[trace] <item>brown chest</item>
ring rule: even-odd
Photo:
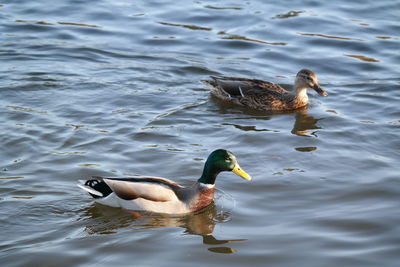
[[[206,207],[212,203],[214,199],[214,195],[215,189],[214,187],[210,188],[201,188],[198,194],[192,201],[191,206],[191,210],[193,211],[197,211],[202,209]]]

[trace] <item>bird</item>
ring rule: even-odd
[[[78,186],[89,193],[98,203],[113,207],[119,207],[128,210],[172,214],[182,214],[199,211],[214,202],[215,181],[219,173],[225,171],[231,171],[237,175],[247,180],[252,180],[251,176],[242,170],[234,154],[228,150],[222,149],[217,149],[210,154],[206,160],[202,174],[198,180],[191,186],[187,187],[182,186],[171,180],[165,178],[152,176],[139,176],[116,178],[109,178],[98,176],[93,176],[87,180],[82,182]]]
[[[238,77],[210,76],[213,80],[203,80],[202,82],[211,88],[211,94],[224,101],[231,103],[258,110],[267,111],[284,111],[297,109],[306,106],[308,103],[307,89],[313,89],[321,96],[326,96],[329,94],[320,87],[316,74],[312,71],[308,69],[302,69],[297,74],[294,83],[294,91],[287,91],[279,85],[266,81],[256,79],[242,78]]]

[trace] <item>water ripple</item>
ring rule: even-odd
[[[240,3],[185,2],[177,5],[166,1],[55,1],[31,1],[15,0],[0,4],[0,79],[0,121],[2,126],[0,158],[0,228],[2,235],[0,261],[12,266],[43,265],[43,258],[50,265],[123,265],[135,258],[135,265],[157,265],[172,262],[182,265],[233,265],[251,261],[255,265],[311,266],[398,266],[399,255],[398,220],[399,186],[399,141],[399,42],[398,3],[394,1],[369,1],[361,5],[347,1],[274,3],[256,0]],[[208,153],[217,148],[226,148],[235,153],[241,165],[255,179],[249,184],[230,173],[220,173],[217,183],[216,203],[200,213],[181,216],[130,213],[94,204],[90,196],[76,188],[76,180],[93,176],[155,175],[169,178],[188,186],[199,177]],[[309,106],[294,112],[264,113],[226,104],[211,97],[208,88],[199,82],[211,75],[245,76],[275,82],[290,90],[297,71],[308,67],[317,73],[320,83],[330,94],[324,99],[309,91]]]

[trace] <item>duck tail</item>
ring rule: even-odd
[[[110,187],[105,183],[101,177],[91,177],[93,178],[86,181],[79,181],[83,184],[77,184],[77,186],[89,193],[93,198],[102,198],[107,196],[112,193],[112,191]]]
[[[222,77],[214,76],[210,76],[211,80],[201,80],[202,83],[206,85],[211,86],[213,88],[217,87],[218,86],[217,81],[217,80],[221,78]]]
[[[202,83],[206,85],[211,87],[215,87],[216,86],[216,82],[212,80],[201,80],[201,84]]]

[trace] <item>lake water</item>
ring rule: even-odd
[[[49,1],[5,0],[0,3],[0,145],[0,265],[5,266],[173,266],[243,266],[247,264],[258,266],[398,266],[400,259],[400,34],[400,1],[375,1],[145,1],[111,0],[89,1],[71,0]],[[162,176],[187,186],[200,176],[204,162],[210,152],[219,147],[235,152],[242,167],[254,178],[249,183],[230,173],[222,173],[217,180],[218,195],[214,205],[197,214],[182,216],[144,214],[139,218],[121,210],[94,204],[91,198],[75,185],[78,179],[84,179],[92,175],[127,176],[136,174]],[[258,112],[221,103],[210,97],[208,88],[199,82],[211,75],[241,76],[269,80],[290,88],[296,73],[303,68],[311,68],[318,76],[322,87],[330,94],[327,98],[310,91],[310,106],[301,110],[282,113]]]

